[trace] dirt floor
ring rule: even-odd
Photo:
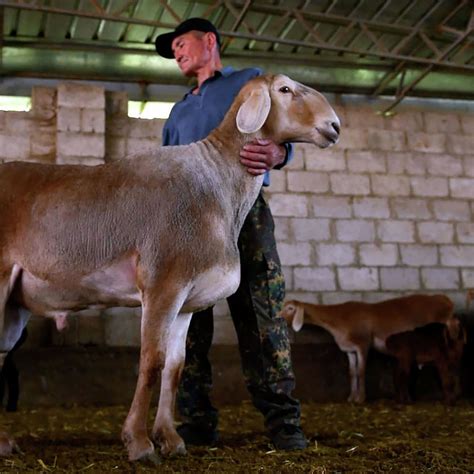
[[[446,407],[438,402],[420,402],[407,406],[400,406],[391,401],[379,401],[357,406],[346,403],[320,403],[302,404],[303,427],[311,441],[309,449],[301,452],[277,452],[273,450],[263,430],[261,417],[249,403],[221,408],[220,443],[216,448],[189,448],[187,456],[162,460],[161,465],[154,467],[129,463],[120,440],[120,430],[127,411],[125,406],[94,408],[77,407],[33,410],[23,409],[16,413],[3,414],[4,426],[14,434],[23,453],[0,461],[0,473],[8,472],[103,473],[115,472],[212,473],[222,472],[237,473],[293,473],[297,472],[316,473],[358,472],[363,473],[389,472],[400,473],[474,473],[474,401],[462,400],[454,407]]]

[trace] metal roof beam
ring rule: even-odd
[[[292,9],[271,5],[267,5],[259,3],[255,3],[252,7],[252,11],[260,13],[271,14],[278,16],[282,16],[289,11],[292,16],[296,10],[306,19],[318,22],[332,24],[338,26],[347,27],[354,20],[350,17],[321,12],[313,12],[305,11],[300,8]],[[358,20],[362,22],[369,28],[380,32],[404,35],[409,34],[414,28],[410,26],[406,26],[394,23],[388,23],[370,20]],[[429,29],[423,30],[427,34],[432,34],[437,32]],[[238,5],[242,2],[234,2],[234,4]]]
[[[76,17],[127,23],[148,26],[157,26],[172,29],[177,25],[157,21],[120,16],[116,14],[104,13],[96,13],[78,10],[74,10],[52,7],[40,6],[31,4],[19,3],[14,3],[10,1],[0,0],[0,6],[17,10],[23,10],[32,11]]]
[[[233,25],[232,24],[231,31],[235,32],[244,21],[244,18],[248,11],[252,3],[252,0],[246,0],[245,4],[237,15]],[[232,38],[227,38],[221,48],[221,54],[223,54],[228,47],[232,41]],[[234,13],[229,9],[231,8],[227,8],[232,12],[230,13]],[[249,30],[248,26],[245,27]],[[225,2],[225,3],[227,7],[227,3]]]
[[[389,112],[399,104],[407,94],[411,90],[425,77],[430,73],[434,66],[435,65],[429,65],[420,75],[409,84],[402,89],[400,93],[396,99],[389,107],[385,109],[383,113],[385,114]],[[454,43],[447,48],[438,56],[440,60],[445,57],[451,53],[453,49],[454,49],[462,43],[473,30],[473,26],[468,27],[463,35],[458,38]],[[471,19],[474,15],[474,12],[471,13]]]
[[[422,24],[427,18],[438,6],[439,2],[431,7],[429,11],[424,14],[414,27],[414,29],[428,47],[435,52],[435,56],[439,58],[442,54],[426,34],[421,28]],[[387,86],[406,66],[407,62],[402,60],[397,66],[382,79],[371,95],[374,97],[382,93]],[[470,0],[463,0],[460,4],[455,7],[443,20],[437,27],[436,29],[442,28],[449,19],[450,19]],[[408,35],[392,52],[392,53],[400,50],[402,46],[408,42],[412,35]],[[420,46],[418,45],[411,51],[411,55]]]
[[[221,31],[222,35],[226,36],[295,46],[299,46],[343,53],[349,53],[364,56],[374,57],[427,65],[431,64],[446,68],[464,69],[468,71],[472,70],[472,66],[446,61],[432,60],[432,59],[376,50],[372,51],[361,49],[344,47],[332,45],[320,40],[315,43],[310,43],[303,41],[293,40],[249,33]],[[0,0],[0,5],[6,6],[18,9],[24,9],[57,14],[80,16],[97,19],[150,26],[158,26],[172,29],[176,26],[156,21],[122,17],[107,13],[101,15],[88,12],[83,12],[25,4],[14,4],[4,0]],[[307,12],[295,8],[288,14],[301,22],[306,22],[324,19],[330,22],[344,26],[349,25],[355,20],[330,14]],[[356,25],[363,25],[367,30],[384,31],[392,30],[401,33],[414,33],[414,28],[375,22],[358,20]],[[253,3],[250,11],[255,11],[285,15],[289,10],[275,6],[269,7]],[[422,31],[428,34],[427,30],[415,29],[416,32]],[[314,31],[310,26],[309,30],[314,38]],[[166,1],[160,0],[160,4]]]
[[[95,13],[77,10],[72,10],[25,3],[16,3],[6,0],[0,0],[0,5],[14,9],[36,11],[53,14],[68,15],[119,22],[150,26],[158,26],[172,29],[177,25],[150,20],[126,17],[112,13]],[[343,16],[319,12],[310,12],[300,9],[290,9],[283,7],[253,3],[251,9],[254,12],[283,16],[288,13],[296,18],[296,12],[305,19],[313,21],[332,24],[337,26],[348,27],[354,19]],[[398,34],[403,36],[412,32],[413,27],[390,23],[379,22],[370,20],[359,20],[359,23],[364,23],[367,28],[386,33]],[[159,0],[159,3],[163,5],[172,15],[178,22],[182,20],[167,3],[166,0]],[[457,31],[444,27],[444,32],[456,35]],[[425,34],[429,35],[443,30],[439,29],[435,31],[424,29]],[[242,8],[242,2],[235,2],[228,2],[235,7]]]
[[[183,20],[171,7],[168,3],[168,1],[166,0],[159,0],[159,2],[171,15],[176,21],[178,24],[182,22]]]

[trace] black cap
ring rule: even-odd
[[[215,34],[218,45],[220,46],[221,42],[219,33],[215,26],[209,21],[203,18],[191,18],[184,21],[176,27],[174,31],[157,36],[155,40],[155,45],[157,53],[161,56],[170,59],[175,58],[171,47],[173,39],[183,34],[194,30],[204,32],[211,32]]]

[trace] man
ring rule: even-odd
[[[282,450],[303,449],[308,445],[300,426],[300,404],[291,395],[295,383],[291,364],[289,339],[285,320],[277,316],[284,298],[284,282],[274,236],[274,224],[269,208],[260,193],[244,224],[238,242],[241,261],[241,283],[236,293],[227,299],[237,333],[245,380],[255,406],[263,413],[266,428],[275,447]],[[203,18],[192,18],[178,25],[174,31],[157,36],[155,43],[158,54],[169,59],[174,58],[183,74],[197,79],[197,84],[174,106],[163,131],[163,145],[183,145],[203,139],[220,123],[241,87],[250,79],[261,74],[260,70],[254,68],[237,71],[229,67],[223,68],[220,56],[220,35],[213,24]],[[213,377],[208,357],[213,335],[213,317],[211,308],[194,315],[189,329],[186,346],[186,360],[178,395],[178,408],[186,421],[177,430],[187,444],[214,444],[217,440],[217,411],[208,399]],[[264,185],[269,183],[268,170],[281,166],[287,161],[290,147],[267,140],[258,140],[243,147],[240,154],[241,164],[253,175],[265,174]]]

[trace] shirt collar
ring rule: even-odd
[[[231,75],[235,70],[232,66],[227,66],[225,67],[224,67],[220,70],[215,71],[214,75],[205,80],[201,86],[200,90],[202,91],[202,89],[206,87],[208,83],[220,77],[227,77]],[[184,98],[191,94],[194,89],[194,87],[193,87],[185,94]]]

